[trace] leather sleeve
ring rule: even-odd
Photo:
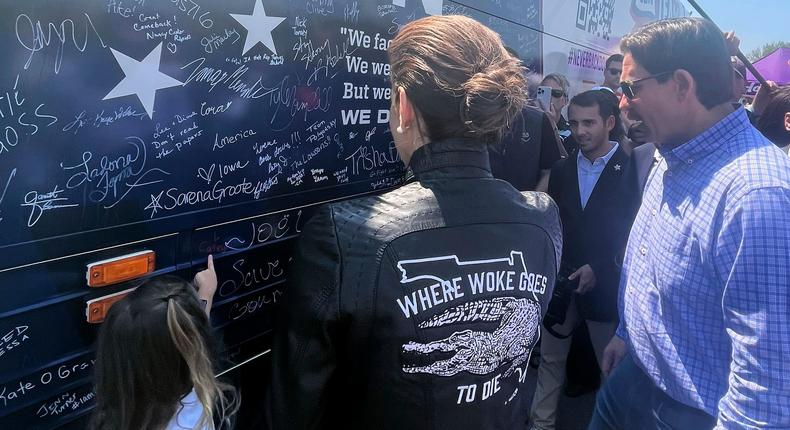
[[[269,396],[271,428],[293,430],[326,428],[327,407],[331,400],[327,398],[338,363],[339,311],[339,292],[341,259],[331,206],[323,206],[305,226],[297,247],[291,269],[288,288],[281,307],[272,350],[272,381]]]
[[[561,220],[558,206],[549,194],[541,192],[531,191],[521,193],[524,197],[527,203],[533,206],[543,213],[545,217],[545,222],[544,227],[553,245],[555,253],[555,274],[557,274],[561,265],[563,245],[563,237]],[[551,192],[551,181],[549,187]]]
[[[547,194],[552,203],[553,209],[550,219],[553,227],[552,240],[555,240],[555,247],[557,254],[557,260],[556,271],[559,272],[561,266],[563,241],[563,229],[558,202],[562,197],[562,187],[563,183],[562,174],[562,170],[565,160],[559,160],[552,168],[550,173]]]

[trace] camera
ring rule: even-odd
[[[574,273],[577,269],[572,266],[563,263],[560,268],[547,311],[543,321],[545,327],[551,331],[550,327],[563,324],[566,319],[566,314],[575,290],[578,288],[579,278],[571,280],[567,277]]]

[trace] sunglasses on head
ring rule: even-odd
[[[551,95],[556,98],[560,98],[566,96],[566,93],[562,90],[556,89],[552,89],[551,91]]]
[[[669,74],[674,73],[674,71],[667,71],[653,75],[633,81],[624,81],[620,82],[620,87],[623,94],[628,100],[634,99],[636,95],[635,93],[636,85],[641,82],[651,79],[656,79]]]

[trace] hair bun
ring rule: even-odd
[[[513,119],[521,110],[526,103],[527,99],[525,88],[526,81],[523,74],[523,68],[514,60],[510,57],[503,59],[500,63],[489,66],[486,70],[474,74],[463,85],[464,94],[460,108],[460,116],[470,135],[480,138],[488,143],[499,140],[504,130],[509,127]]]
[[[458,15],[424,17],[406,24],[393,40],[388,50],[391,64],[391,79],[394,87],[402,86],[406,89],[411,101],[420,113],[426,126],[426,137],[431,140],[438,140],[454,137],[470,137],[483,143],[498,142],[527,101],[525,70],[518,59],[511,56],[504,48],[499,35],[471,18]]]

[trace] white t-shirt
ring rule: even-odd
[[[197,427],[203,415],[203,406],[198,398],[194,389],[180,400],[176,414],[167,425],[166,430],[214,430],[213,423],[209,422],[201,427]]]

